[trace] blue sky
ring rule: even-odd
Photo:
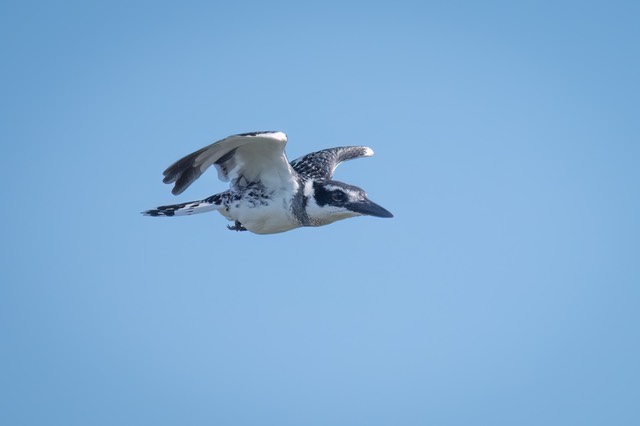
[[[0,215],[3,238],[0,274],[0,423],[10,425],[398,425],[497,425],[638,424],[640,338],[638,330],[640,218],[638,5],[634,2],[479,2],[311,3],[8,2],[0,6],[1,97],[0,164],[5,175]],[[178,198],[161,181],[161,171],[178,157],[233,133],[273,129],[287,132],[290,159],[329,146],[361,144],[374,148],[376,156],[341,165],[335,178],[364,187],[372,199],[396,214],[394,219],[356,218],[324,227],[266,236],[229,232],[219,214],[167,219],[142,217],[139,212],[157,205],[202,198],[226,188],[209,172]]]

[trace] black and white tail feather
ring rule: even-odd
[[[341,162],[356,158],[372,156],[373,152],[370,148],[361,146],[337,147],[308,154],[289,163],[285,155],[286,136],[283,132],[268,131],[234,135],[214,143],[180,159],[165,170],[163,182],[175,185],[171,192],[177,196],[187,188],[212,165],[217,169],[218,177],[223,181],[230,181],[230,189],[202,200],[163,206],[143,212],[146,216],[184,216],[217,210],[228,219],[236,223],[228,229],[250,231],[261,234],[283,232],[302,226],[319,226],[350,217],[361,215],[392,217],[390,212],[369,200],[363,190],[354,186],[332,180],[334,170]]]
[[[149,216],[184,216],[208,212],[218,210],[222,204],[222,199],[219,193],[215,195],[202,200],[164,206],[160,206],[155,209],[145,211],[143,214]]]

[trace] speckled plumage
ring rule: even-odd
[[[261,234],[283,232],[302,226],[319,226],[349,217],[364,215],[391,217],[391,213],[369,200],[364,191],[356,187],[332,180],[334,170],[342,161],[374,155],[369,147],[355,146],[331,148],[309,154],[288,163],[284,149],[287,139],[285,133],[269,131],[245,133],[231,136],[201,149],[180,159],[165,170],[163,183],[174,184],[172,193],[176,195],[181,193],[212,165],[217,169],[219,178],[224,181],[230,181],[230,189],[199,201],[163,206],[142,213],[148,216],[182,216],[216,210],[236,224],[228,229],[247,230]]]

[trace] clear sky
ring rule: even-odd
[[[2,184],[0,282],[0,425],[640,425],[640,224],[640,35],[638,2],[541,1],[365,2],[52,2],[4,1],[0,6],[0,128]],[[161,182],[161,172],[176,159],[227,135],[258,130],[282,130],[289,135],[289,159],[331,146],[362,144],[374,148],[376,156],[341,165],[335,178],[365,188],[372,199],[396,214],[394,219],[355,218],[327,226],[267,236],[230,232],[218,213],[181,218],[148,218],[138,212],[158,205],[198,199],[226,189],[210,172],[177,198]]]

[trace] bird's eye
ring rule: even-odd
[[[344,192],[340,191],[335,191],[332,193],[332,197],[333,201],[340,202],[342,202],[346,200],[346,195]]]

